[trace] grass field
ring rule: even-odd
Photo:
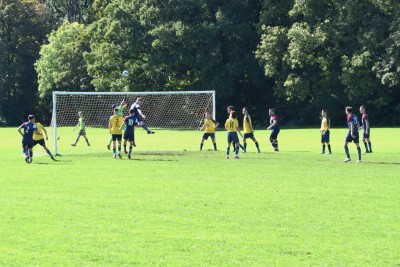
[[[240,160],[225,160],[225,132],[217,132],[218,152],[211,151],[212,143],[206,141],[203,152],[198,152],[201,132],[157,131],[155,135],[146,135],[142,129],[137,130],[137,143],[132,160],[112,158],[112,153],[105,148],[108,137],[106,129],[87,129],[92,146],[88,148],[82,139],[76,147],[70,147],[77,133],[68,128],[60,129],[59,151],[61,155],[55,163],[36,146],[33,164],[25,164],[20,146],[20,138],[15,128],[1,128],[0,224],[0,266],[200,266],[400,266],[400,144],[398,140],[400,129],[372,129],[373,154],[363,155],[363,163],[356,164],[356,149],[352,143],[349,147],[353,160],[350,164],[342,162],[345,157],[343,147],[346,129],[333,129],[331,134],[333,155],[320,155],[319,130],[282,130],[279,137],[281,153],[272,153],[272,148],[267,141],[268,131],[260,130],[255,133],[261,145],[262,154],[256,154],[253,142],[249,142],[247,154],[240,154]]]

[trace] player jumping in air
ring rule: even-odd
[[[155,132],[148,129],[147,125],[142,121],[142,117],[144,119],[147,117],[142,113],[141,108],[141,107],[143,103],[143,99],[139,97],[140,98],[137,98],[136,102],[132,104],[130,109],[133,110],[135,111],[133,112],[137,115],[138,121],[139,119],[138,123],[143,129],[147,131],[148,134],[154,134]]]
[[[113,158],[116,158],[116,141],[118,141],[118,157],[122,159],[121,152],[121,148],[122,132],[121,127],[123,123],[124,119],[123,117],[119,115],[118,110],[118,108],[114,108],[114,115],[110,117],[109,122],[108,129],[109,127],[109,132],[112,136],[113,146]]]
[[[83,115],[84,114],[80,111],[78,112],[79,120],[78,118],[78,123],[73,130],[74,132],[76,128],[79,127],[80,129],[76,140],[75,143],[71,144],[71,146],[76,146],[80,138],[80,136],[83,136],[86,141],[86,142],[89,147],[90,145],[89,141],[86,135],[85,126]]]
[[[358,117],[354,114],[352,112],[352,107],[347,106],[349,107],[344,108],[347,116],[347,122],[349,130],[345,139],[344,147],[347,158],[343,161],[346,162],[352,161],[351,160],[348,147],[348,143],[353,142],[354,142],[357,148],[359,158],[357,162],[359,163],[362,162],[361,157],[361,149],[359,145],[359,135],[358,131],[359,127]]]
[[[366,112],[366,107],[363,105],[361,105],[360,108],[360,112],[362,115],[362,127],[360,127],[360,129],[362,128],[363,130],[363,138],[362,140],[364,144],[366,151],[365,149],[365,153],[372,153],[372,147],[370,139],[370,129],[369,120],[368,116]]]
[[[243,138],[244,152],[246,152],[247,146],[246,139],[248,138],[252,139],[255,144],[257,149],[257,153],[260,153],[260,150],[259,145],[257,141],[254,136],[254,132],[252,126],[252,121],[250,116],[248,113],[248,108],[246,107],[245,106],[242,110],[243,116],[244,114],[243,124],[243,128],[244,134]]]
[[[274,148],[274,152],[278,152],[279,151],[278,144],[278,140],[277,140],[280,129],[278,125],[278,118],[275,114],[275,109],[269,109],[270,122],[270,126],[266,129],[268,130],[272,130],[271,134],[270,135],[270,142],[271,144]]]
[[[319,154],[325,154],[325,146],[327,145],[329,153],[330,154],[332,154],[331,150],[330,139],[330,120],[327,114],[327,110],[325,109],[323,109],[321,113],[322,117],[321,124],[320,133],[321,131],[321,136],[322,152]]]
[[[35,124],[35,116],[33,115],[29,115],[28,118],[29,121],[22,124],[17,130],[21,135],[22,137],[22,144],[23,152],[25,157],[25,161],[28,163],[32,163],[33,154],[32,150],[33,144],[33,134],[41,135],[42,134],[37,131],[37,128]],[[24,129],[24,133],[22,133],[22,128]]]
[[[116,107],[118,110],[118,114],[123,117],[124,115],[124,111],[127,105],[125,99],[123,99],[118,107],[116,104],[113,104],[112,107],[113,112]],[[111,146],[112,140],[112,136],[110,136],[108,146],[107,144],[107,148],[109,151]],[[124,130],[123,128],[122,130]]]
[[[228,119],[229,119],[230,113],[233,111],[235,111],[233,106],[227,106]],[[240,144],[240,140],[239,142],[239,146],[242,150],[244,154],[246,152],[244,147]],[[232,147],[234,147],[234,143],[232,142],[230,145],[232,144]]]
[[[123,139],[124,139],[123,145],[124,147],[124,153],[127,154],[128,158],[131,159],[131,155],[133,146],[135,146],[134,139],[134,131],[135,126],[138,122],[137,116],[136,115],[133,110],[129,110],[130,115],[125,118],[120,128],[120,130],[121,130],[125,127]],[[128,153],[126,149],[127,143],[128,140],[130,144],[129,148],[129,152]]]
[[[46,141],[48,140],[48,135],[46,130],[43,125],[39,122],[36,122],[37,131],[42,134],[37,135],[35,131],[33,134],[33,147],[37,145],[38,144],[43,147],[43,148],[47,153],[50,157],[51,159],[55,161],[55,159],[49,149],[46,147],[45,142],[43,135],[44,132]]]
[[[205,140],[208,140],[208,137],[211,137],[211,141],[213,142],[214,150],[217,151],[217,148],[215,140],[215,133],[216,129],[219,125],[219,123],[212,119],[211,118],[211,114],[208,112],[205,113],[206,117],[203,119],[202,124],[203,124],[201,128],[200,127],[200,131],[204,130],[204,131],[200,146],[200,151],[202,151],[203,145]]]
[[[226,150],[226,159],[229,159],[230,145],[233,142],[235,144],[234,149],[235,154],[234,158],[237,159],[240,157],[238,156],[239,150],[239,139],[237,133],[238,131],[240,135],[240,136],[244,137],[243,136],[240,131],[236,113],[235,111],[231,111],[230,115],[225,124],[225,128],[227,131],[227,140],[228,144]]]

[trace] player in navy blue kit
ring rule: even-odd
[[[124,121],[120,128],[121,129],[123,129],[124,124],[126,126],[123,137],[124,139],[124,144],[123,142],[124,150],[125,154],[128,154],[128,158],[131,159],[131,155],[133,146],[136,146],[134,140],[134,129],[135,125],[139,122],[138,118],[134,112],[135,111],[131,109],[129,112],[130,114],[129,116],[125,117]],[[130,144],[129,148],[129,152],[127,152],[126,148],[127,144],[128,140]]]
[[[35,116],[33,115],[29,115],[28,118],[29,121],[22,124],[17,130],[21,135],[22,137],[22,144],[23,152],[25,156],[25,160],[27,163],[31,163],[32,161],[33,154],[32,150],[33,144],[33,134],[41,135],[43,134],[39,133],[35,124]],[[24,129],[24,133],[22,133],[22,129]]]
[[[144,119],[147,117],[142,113],[141,108],[141,107],[143,103],[143,99],[139,97],[140,98],[137,98],[136,102],[132,104],[130,110],[133,110],[136,115],[138,119],[138,123],[143,129],[147,131],[148,134],[154,134],[155,132],[148,129],[147,125],[142,121],[142,117]]]
[[[360,112],[362,115],[362,126],[361,125],[360,129],[362,128],[363,130],[363,138],[362,140],[364,144],[366,150],[365,153],[372,153],[372,147],[370,139],[370,131],[369,118],[366,112],[366,107],[363,105],[361,105],[360,108]]]
[[[353,142],[354,142],[357,148],[359,158],[358,163],[362,162],[361,157],[361,149],[359,146],[359,132],[358,134],[359,124],[358,117],[354,114],[352,112],[352,107],[347,106],[349,107],[344,108],[347,116],[347,122],[349,130],[349,132],[348,132],[345,140],[344,147],[347,157],[343,162],[347,162],[351,161],[351,160],[348,147],[348,143]]]
[[[269,109],[270,122],[270,126],[266,129],[268,130],[272,130],[271,134],[270,135],[270,140],[271,144],[274,148],[274,152],[278,152],[279,151],[278,144],[278,140],[277,140],[280,129],[278,125],[278,118],[275,113],[275,109]]]

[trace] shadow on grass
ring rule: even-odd
[[[383,165],[400,165],[400,162],[367,162],[367,164]]]

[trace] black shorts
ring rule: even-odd
[[[207,140],[208,140],[208,137],[211,137],[212,140],[215,140],[215,133],[204,133],[202,139]]]
[[[22,140],[22,146],[24,149],[27,148],[32,148],[33,146],[33,140]]]
[[[270,139],[277,139],[278,135],[280,131],[280,128],[277,128],[273,129],[270,135]]]
[[[255,138],[253,133],[244,133],[243,138],[244,139],[250,138],[253,139]]]
[[[369,133],[365,133],[365,130],[363,133],[363,139],[369,139],[370,137],[370,130]]]
[[[39,139],[41,140],[33,140],[33,147],[37,145],[38,144],[42,146],[42,147],[45,146],[45,140],[43,139]]]
[[[112,141],[121,141],[122,139],[122,134],[112,134]]]
[[[330,131],[328,130],[324,132],[326,133],[325,134],[321,134],[321,142],[324,143],[329,143],[330,141]]]
[[[129,134],[125,133],[124,134],[123,139],[127,141],[132,141],[133,143],[134,139],[134,133]]]
[[[355,138],[352,138],[351,133],[350,135],[350,131],[346,136],[345,141],[346,142],[350,143],[353,142],[356,144],[360,143],[359,142],[359,135],[355,135]]]
[[[85,130],[80,130],[78,134],[79,136],[83,136],[87,134],[86,133]]]

